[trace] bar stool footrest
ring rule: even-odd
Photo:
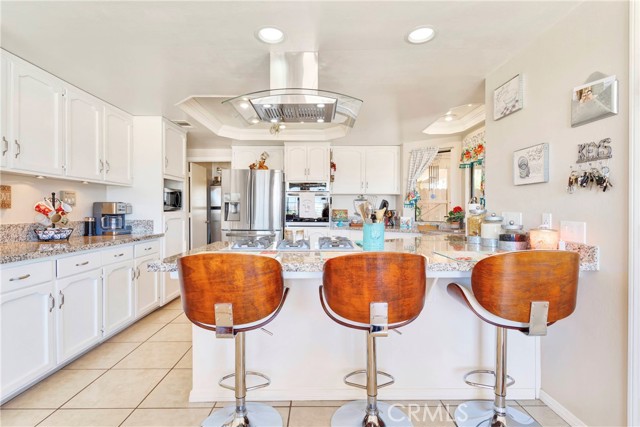
[[[252,371],[246,371],[246,376],[257,376],[262,378],[266,380],[265,382],[252,386],[246,387],[246,391],[254,390],[266,387],[270,385],[271,381],[269,377],[264,374],[258,372]],[[218,385],[226,389],[230,390],[235,391],[235,387],[230,385],[224,384],[224,381],[236,376],[235,372],[222,377],[219,381]]]
[[[468,377],[479,374],[491,374],[495,379],[495,371],[491,370],[473,370],[464,375],[463,379],[465,383],[471,386],[480,388],[491,389],[495,389],[495,384],[487,384],[475,382],[468,380]],[[515,380],[511,376],[507,375],[507,382],[506,386],[509,387],[515,384]]]
[[[343,379],[344,383],[347,385],[362,389],[367,389],[367,386],[365,385],[349,381],[348,378],[360,374],[366,375],[367,371],[365,370],[356,370],[346,375]],[[389,381],[381,384],[378,384],[377,389],[382,388],[394,384],[395,378],[391,375],[383,371],[378,370],[376,374],[389,378]]]

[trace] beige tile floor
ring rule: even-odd
[[[181,310],[180,300],[176,300],[151,314],[46,379],[5,404],[0,410],[0,426],[57,426],[61,427],[82,426],[141,426],[150,427],[173,426],[197,426],[215,409],[225,406],[226,402],[189,403],[188,396],[191,386],[191,326]],[[271,403],[281,414],[285,427],[329,427],[331,416],[344,401],[281,401]],[[440,426],[455,427],[451,415],[458,401],[431,400],[399,402],[406,409],[413,410],[412,422],[415,427]],[[511,405],[528,413],[545,427],[566,426],[566,422],[541,402],[534,401],[510,401]]]

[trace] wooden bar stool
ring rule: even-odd
[[[448,284],[448,292],[463,302],[482,320],[497,327],[495,371],[487,370],[476,370],[465,375],[464,380],[470,385],[494,390],[494,401],[471,401],[459,405],[455,412],[455,421],[459,427],[482,426],[500,427],[507,426],[540,426],[526,414],[506,405],[506,388],[516,382],[507,373],[507,329],[514,329],[531,336],[541,336],[547,334],[547,326],[570,315],[575,310],[579,269],[579,254],[574,252],[551,250],[535,250],[498,254],[481,260],[473,269],[471,279],[471,288],[457,283]],[[495,384],[483,384],[468,380],[474,374],[491,374],[495,376]]]
[[[333,415],[331,425],[335,427],[356,426],[371,427],[412,426],[411,421],[402,411],[388,404],[377,401],[377,389],[394,383],[394,378],[386,372],[377,371],[376,348],[376,337],[386,337],[389,329],[395,329],[409,324],[419,315],[424,305],[426,290],[426,262],[424,256],[399,253],[370,252],[361,254],[341,256],[328,260],[324,265],[323,285],[319,289],[321,303],[324,310],[329,317],[342,326],[367,331],[367,369],[355,371],[345,376],[343,380],[346,384],[367,390],[367,401],[356,401],[343,405]],[[348,380],[351,376],[366,373],[366,385],[357,384]],[[377,385],[378,375],[388,378],[387,382]]]
[[[203,253],[180,258],[178,263],[183,307],[187,318],[199,327],[216,332],[216,338],[235,338],[235,372],[222,378],[219,383],[222,387],[235,391],[235,406],[229,406],[215,412],[202,422],[202,426],[253,427],[283,426],[282,418],[275,409],[265,404],[245,402],[246,391],[264,387],[270,384],[269,378],[264,374],[245,370],[245,332],[261,328],[273,320],[282,308],[288,292],[283,283],[281,264],[274,259],[257,255],[226,253]],[[246,386],[246,375],[258,375],[267,381],[251,387]],[[222,382],[230,378],[235,378],[235,386],[226,385]]]

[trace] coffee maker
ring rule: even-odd
[[[130,203],[116,202],[94,202],[93,207],[93,212],[96,222],[96,235],[116,235],[131,234],[132,230],[130,225],[126,225],[125,214],[132,214],[132,206]]]

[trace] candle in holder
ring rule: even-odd
[[[557,230],[550,229],[546,228],[539,228],[530,230],[529,235],[530,245],[531,249],[557,249],[559,240],[559,234]]]

